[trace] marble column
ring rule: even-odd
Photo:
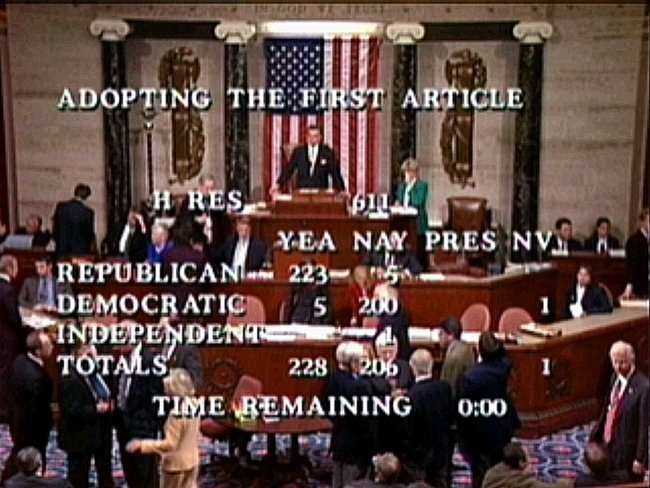
[[[390,175],[391,193],[395,189],[400,180],[401,172],[401,163],[408,157],[416,157],[416,110],[404,110],[400,107],[408,88],[417,88],[417,48],[416,41],[423,38],[425,30],[421,24],[413,24],[393,23],[386,26],[386,37],[394,43],[394,59],[391,116],[391,162]]]
[[[225,111],[225,186],[227,190],[237,190],[241,192],[244,201],[248,201],[250,194],[249,122],[249,114],[246,107],[232,108],[229,97],[225,96],[226,104]],[[247,70],[247,57],[246,44],[249,39],[253,37],[256,31],[255,25],[244,22],[225,22],[217,25],[215,29],[216,37],[225,41],[225,90],[232,88],[248,89]]]
[[[102,254],[115,252],[121,233],[121,224],[125,218],[132,204],[131,173],[129,142],[129,135],[128,110],[104,110],[104,136],[106,168],[106,187],[107,209],[106,237],[101,245]],[[90,32],[102,41],[102,57],[104,88],[110,88],[118,90],[127,86],[126,79],[124,38],[130,33],[130,26],[121,19],[94,19],[90,25]]]
[[[553,34],[553,26],[545,22],[520,22],[513,29],[514,36],[520,41],[518,75],[518,86],[523,90],[524,108],[517,112],[515,126],[515,149],[513,177],[512,231],[524,232],[537,230],[538,224],[540,172],[540,134],[542,110],[543,58],[544,41]],[[523,252],[516,256],[511,256],[512,261],[525,261],[537,257],[537,251]]]

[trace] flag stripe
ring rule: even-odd
[[[324,142],[332,147],[339,161],[342,176],[350,193],[367,193],[375,190],[376,168],[377,119],[374,111],[366,110],[325,109],[320,111],[315,107],[306,108],[301,106],[300,88],[312,88],[316,91],[314,101],[320,101],[320,88],[329,91],[334,88],[342,89],[347,95],[354,88],[376,88],[379,77],[379,39],[364,37],[334,37],[326,40],[302,39],[267,39],[265,46],[267,77],[267,88],[283,88],[287,102],[286,110],[267,113],[264,118],[262,143],[264,160],[263,181],[266,190],[279,178],[283,165],[289,164],[284,152],[285,146],[303,143],[307,127],[314,124],[322,127]],[[331,103],[331,97],[324,102]]]

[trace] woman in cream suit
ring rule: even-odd
[[[164,439],[159,440],[147,439],[135,439],[129,442],[126,447],[127,451],[134,453],[138,451],[145,454],[156,453],[161,456],[162,464],[162,488],[196,488],[199,470],[199,435],[200,417],[180,417],[169,415],[164,427]],[[194,395],[195,391],[190,375],[185,369],[177,368],[172,368],[168,377],[164,379],[165,394],[169,396],[186,397]]]

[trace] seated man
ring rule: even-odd
[[[16,462],[19,472],[5,482],[5,488],[73,488],[68,480],[60,478],[45,478],[39,475],[41,471],[42,461],[39,451],[33,447],[25,447],[18,452],[16,458]]]
[[[39,215],[31,214],[27,218],[24,226],[17,229],[15,234],[22,235],[28,235],[32,236],[32,247],[46,247],[50,241],[51,237],[51,232],[42,230],[42,219]]]
[[[147,261],[154,263],[161,263],[163,254],[173,247],[173,245],[169,239],[169,230],[167,226],[163,224],[154,224],[151,228],[151,242],[148,246],[147,251]]]
[[[506,445],[503,450],[503,461],[497,464],[488,470],[485,476],[482,488],[502,488],[506,487],[529,488],[559,488],[570,487],[574,484],[569,480],[559,480],[553,483],[546,483],[536,479],[534,473],[526,469],[528,464],[527,457],[521,444],[512,442]]]
[[[252,236],[250,218],[246,216],[242,216],[237,219],[236,228],[236,234],[228,236],[217,252],[217,262],[226,264],[234,269],[238,267],[243,270],[244,273],[250,271],[259,271],[263,266],[266,260],[267,252],[267,248],[264,242],[259,238]]]
[[[615,471],[610,471],[609,458],[606,450],[603,445],[595,442],[589,442],[586,447],[584,457],[585,463],[591,472],[583,473],[578,476],[575,482],[575,486],[585,487],[590,486],[600,486],[615,485],[630,482],[630,478],[627,472],[623,470]]]
[[[57,311],[57,301],[59,295],[72,295],[73,292],[71,286],[67,283],[58,283],[53,274],[53,265],[50,256],[45,255],[35,260],[35,264],[36,276],[29,277],[24,282],[21,288],[19,296],[19,303],[21,306],[31,308],[36,311]]]
[[[612,305],[606,293],[602,287],[592,283],[592,272],[590,267],[586,266],[580,266],[576,276],[576,284],[567,291],[565,317],[568,318],[578,318],[586,315],[612,313]]]
[[[606,217],[598,217],[596,224],[596,228],[592,236],[585,240],[584,245],[584,251],[594,252],[600,254],[605,254],[612,249],[619,249],[620,245],[619,240],[611,235],[611,221]]]
[[[638,219],[638,228],[636,232],[627,239],[625,247],[626,255],[626,271],[627,283],[622,298],[644,297],[648,297],[648,273],[650,230],[650,213],[647,207],[640,212]]]
[[[382,270],[394,269],[398,271],[403,271],[407,274],[414,275],[420,274],[423,270],[422,266],[413,253],[404,245],[402,249],[399,249],[399,242],[395,234],[391,234],[390,239],[390,245],[382,251],[375,251],[366,256],[363,263],[371,267],[378,268]]]
[[[566,217],[560,217],[555,224],[556,234],[550,242],[549,252],[555,250],[570,253],[582,251],[582,247],[579,241],[574,238],[573,237],[572,221]]]

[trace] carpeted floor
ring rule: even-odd
[[[586,445],[590,426],[584,425],[535,440],[521,440],[527,448],[531,463],[542,480],[551,480],[561,477],[574,478],[578,472],[585,469],[582,461],[584,445]],[[247,488],[253,486],[273,488],[278,485],[269,483],[253,484],[254,479],[268,479],[262,468],[255,466],[244,469],[233,463],[213,461],[226,456],[228,446],[224,443],[211,444],[206,438],[201,447],[201,488]],[[312,488],[324,488],[328,486],[331,465],[327,453],[330,436],[324,433],[300,437],[301,454],[308,456],[310,466],[309,481],[305,486]],[[66,471],[65,453],[56,447],[56,435],[53,431],[48,448],[48,476],[58,475],[65,476]],[[454,488],[471,486],[470,473],[460,454],[456,453],[453,462],[464,469],[454,471]],[[254,461],[260,460],[266,453],[266,441],[264,435],[253,437],[249,447]],[[11,446],[7,425],[0,425],[0,466],[5,461]],[[116,444],[113,451],[114,476],[119,486],[123,484],[123,475]],[[283,454],[288,453],[290,441],[289,436],[278,436],[277,446],[281,467]],[[274,467],[272,474],[276,475],[282,470]],[[285,477],[284,482],[292,481]]]

